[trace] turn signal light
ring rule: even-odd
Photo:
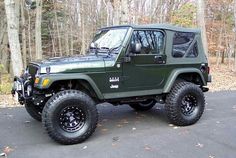
[[[42,83],[42,86],[45,87],[49,84],[50,80],[51,79],[44,79]]]
[[[35,78],[35,82],[33,83],[38,84],[39,82],[39,78]]]

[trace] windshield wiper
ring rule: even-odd
[[[115,50],[119,48],[120,48],[121,44],[120,46],[118,46],[111,48],[106,47],[102,47],[99,49],[107,50],[108,55],[109,55]]]
[[[121,45],[116,47],[111,48],[107,47],[102,47],[98,48],[96,47],[91,49],[90,47],[89,51],[90,49],[89,53],[92,49],[93,50],[92,53],[95,53],[97,55],[99,53],[104,54],[108,53],[106,54],[111,55],[112,52],[117,49],[120,48]],[[117,54],[116,52],[115,54]]]

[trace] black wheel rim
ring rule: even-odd
[[[72,106],[67,106],[69,107],[65,107],[59,114],[59,126],[64,130],[67,132],[75,132],[79,130],[84,126],[86,119],[86,114],[83,110],[78,107]]]
[[[189,94],[187,95],[185,95],[182,100],[181,106],[181,110],[183,115],[188,116],[192,115],[197,109],[198,102],[196,96]]]

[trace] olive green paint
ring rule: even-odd
[[[100,59],[92,60],[81,60],[80,62],[66,63],[43,64],[39,62],[33,63],[38,65],[41,68],[40,83],[34,86],[39,89],[48,89],[53,82],[64,80],[83,80],[88,82],[94,90],[100,100],[140,96],[151,95],[157,95],[170,92],[172,86],[180,74],[197,73],[200,77],[203,83],[202,87],[207,85],[208,74],[200,72],[201,65],[208,65],[206,57],[203,48],[201,38],[201,33],[199,29],[191,29],[162,24],[162,25],[151,24],[153,25],[128,25],[109,27],[103,29],[127,27],[127,33],[121,47],[119,54],[111,60]],[[155,54],[145,55],[141,54],[131,55],[129,53],[129,43],[133,30],[153,30],[162,31],[165,35],[165,42],[164,51],[160,54]],[[174,58],[172,55],[172,50],[173,36],[176,31],[185,32],[191,32],[195,33],[195,37],[194,41],[197,41],[199,54],[196,58]],[[50,84],[43,88],[41,84],[44,78],[50,79]],[[164,63],[157,64],[154,59],[158,56],[164,59]],[[46,74],[46,67],[50,67],[52,71],[50,74]],[[130,59],[130,61],[123,62],[125,58]]]

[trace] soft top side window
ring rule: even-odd
[[[188,52],[189,53],[185,56],[188,58],[193,58],[197,57],[199,53],[198,52],[198,47],[197,40],[192,46]]]
[[[138,31],[134,31],[131,40],[131,44],[138,43],[142,44],[141,45],[141,53],[139,54],[162,54],[164,50],[164,33],[160,31],[150,30],[136,30]]]
[[[195,35],[194,33],[184,32],[176,32],[174,35],[173,39],[173,43],[172,56],[176,58],[182,58],[184,56],[191,45],[194,39]]]

